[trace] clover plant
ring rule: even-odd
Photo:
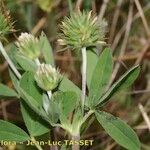
[[[139,66],[134,66],[130,69],[111,85],[109,85],[113,69],[113,58],[110,48],[105,45],[105,31],[106,22],[104,21],[99,22],[96,16],[92,15],[92,12],[78,12],[70,14],[70,17],[66,17],[60,26],[61,28],[61,32],[58,41],[59,44],[68,48],[69,50],[78,51],[82,58],[82,87],[81,89],[64,75],[60,73],[61,71],[55,65],[52,49],[49,42],[44,33],[37,37],[29,33],[21,33],[18,39],[15,43],[17,49],[12,59],[11,59],[0,42],[0,50],[2,54],[8,62],[10,68],[9,69],[10,76],[14,86],[14,90],[1,83],[0,86],[0,97],[15,97],[19,100],[21,107],[21,112],[28,131],[25,131],[13,124],[6,121],[0,120],[0,140],[23,142],[30,140],[34,142],[37,149],[41,150],[45,148],[36,143],[36,137],[41,136],[46,133],[50,132],[50,130],[54,128],[66,130],[66,137],[73,140],[80,141],[82,133],[80,129],[84,130],[83,124],[88,123],[89,119],[94,116],[107,133],[119,144],[125,148],[131,150],[140,150],[140,143],[136,134],[125,122],[118,118],[107,112],[103,111],[103,106],[109,102],[114,94],[119,91],[130,86],[135,80],[138,77],[140,70]],[[10,26],[6,21],[5,17],[1,12],[0,17],[0,37],[1,41],[10,30]],[[72,147],[62,145],[63,149],[70,149],[77,150],[81,148],[78,144],[73,144]],[[98,56],[95,50],[97,47],[102,45],[106,46]]]

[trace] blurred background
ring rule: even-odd
[[[3,0],[9,11],[14,22],[14,27],[16,31],[14,34],[9,34],[7,39],[10,43],[6,41],[5,45],[11,57],[13,57],[13,52],[15,48],[13,44],[16,40],[17,36],[19,36],[21,32],[29,32],[38,36],[43,31],[45,32],[52,46],[57,66],[77,85],[81,87],[81,77],[80,70],[81,58],[68,51],[58,52],[62,49],[57,42],[58,36],[60,29],[59,25],[65,16],[67,16],[73,11],[83,10],[92,11],[97,14],[100,20],[104,18],[108,22],[106,37],[106,42],[111,49],[114,57],[114,73],[113,71],[111,82],[113,82],[117,79],[127,70],[133,65],[140,64],[141,68],[141,72],[140,75],[132,87],[120,92],[114,96],[108,105],[103,108],[107,111],[119,117],[128,123],[137,133],[142,144],[142,150],[150,150],[150,0]],[[89,123],[91,126],[84,134],[83,139],[94,139],[94,143],[92,147],[84,147],[81,149],[104,150],[123,150],[123,148],[119,147],[98,125],[96,121]],[[1,97],[0,106],[0,119],[8,120],[16,124],[26,130],[20,111],[19,102],[15,99],[7,99],[3,100]],[[13,86],[8,73],[8,64],[1,55],[0,57],[0,82],[4,83],[11,87]],[[35,149],[32,147],[26,147],[22,144],[17,146],[9,146],[3,148],[5,149],[14,150]],[[58,138],[62,136],[61,133],[57,133]]]

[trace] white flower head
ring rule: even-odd
[[[41,64],[38,68],[36,73],[35,75],[35,79],[39,87],[46,91],[49,91],[55,89],[58,85],[61,79],[61,76],[58,69],[56,69],[49,64]]]
[[[41,49],[40,51],[40,43],[38,39],[39,38],[37,38],[31,34],[27,33],[21,33],[21,34],[18,39],[18,43],[17,41],[16,44],[18,48],[19,51],[25,56],[31,59],[35,59],[39,57]]]

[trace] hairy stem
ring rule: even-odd
[[[21,77],[21,75],[16,68],[14,64],[9,57],[4,48],[1,42],[0,43],[0,50],[2,54],[8,63],[11,68],[18,78],[19,80]]]
[[[72,146],[72,150],[79,150],[80,148],[79,144],[73,144]],[[80,135],[74,135],[76,136],[72,136],[72,140],[75,141],[79,141],[80,139]]]
[[[43,150],[43,148],[39,145],[34,137],[32,137],[31,140],[35,145],[38,150]]]
[[[47,91],[47,92],[49,99],[50,101],[52,96],[52,91]]]
[[[37,65],[38,67],[40,64],[40,62],[38,58],[37,59],[36,57],[35,62]]]
[[[82,98],[81,96],[82,104],[83,109],[84,107],[84,106],[86,95],[86,79],[87,65],[87,60],[86,47],[83,47],[81,51],[82,51]]]
[[[82,124],[83,123],[84,123],[94,112],[95,111],[91,110],[84,116]]]

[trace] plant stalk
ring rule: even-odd
[[[41,63],[40,62],[38,58],[37,59],[36,57],[35,62],[37,65],[38,66],[40,66]]]
[[[52,96],[52,91],[47,91],[47,92],[49,99],[50,101]]]
[[[80,150],[80,148],[79,144],[73,144],[72,146],[72,150]],[[75,141],[80,141],[80,135],[78,134],[79,135],[72,136],[72,140]]]
[[[39,145],[34,137],[32,137],[31,140],[35,145],[38,150],[43,150],[43,148]]]
[[[16,75],[19,80],[21,77],[21,75],[16,68],[14,64],[9,57],[4,48],[1,42],[0,43],[0,50],[2,54],[8,63],[10,67]]]
[[[82,107],[84,110],[84,106],[86,95],[86,79],[87,65],[87,60],[86,47],[84,47],[81,49],[82,53],[82,94],[81,98],[82,102]]]

